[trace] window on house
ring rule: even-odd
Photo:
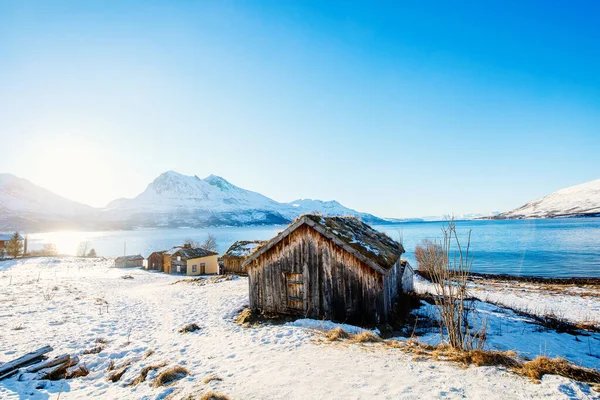
[[[197,265],[192,265],[192,272],[197,272]]]
[[[181,256],[177,256],[177,261],[181,261]]]

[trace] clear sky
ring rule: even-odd
[[[563,187],[600,178],[600,2],[496,1],[433,2],[263,1],[0,1],[0,172],[11,172],[69,198],[99,207],[116,197],[133,197],[160,173],[169,170],[204,177],[214,172],[239,186],[259,192],[282,202],[302,198],[336,199],[346,206],[388,217],[407,217],[507,210]]]

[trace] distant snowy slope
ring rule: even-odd
[[[172,171],[162,174],[149,184],[145,191],[132,199],[121,199],[111,202],[103,212],[105,220],[124,220],[135,226],[189,226],[267,224],[283,224],[289,222],[301,214],[309,212],[316,212],[326,215],[354,215],[363,218],[368,222],[376,222],[383,221],[369,214],[361,213],[343,206],[335,201],[324,202],[319,200],[300,200],[290,203],[280,203],[256,192],[243,189],[218,176],[211,175],[203,179],[196,176],[188,176]]]
[[[92,207],[66,199],[32,183],[29,181],[7,173],[0,173],[0,218],[15,217],[30,218],[61,219],[73,217],[77,217],[91,214],[95,211]]]
[[[542,198],[533,201],[511,211],[499,215],[495,218],[506,219],[537,218],[548,218],[568,216],[600,215],[600,179],[559,190]]]
[[[289,211],[282,211],[292,219],[302,214],[309,213],[317,213],[326,216],[354,216],[360,218],[369,223],[385,223],[386,221],[367,213],[362,213],[346,207],[336,201],[325,201],[309,199],[301,199],[288,203],[281,204],[289,206]]]

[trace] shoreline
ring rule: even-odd
[[[588,277],[555,278],[535,276],[520,276],[504,274],[492,274],[471,272],[469,275],[469,279],[473,281],[482,281],[486,280],[507,281],[542,284],[563,285],[585,285],[600,286],[600,278]],[[431,281],[428,273],[415,269],[415,273],[427,280]]]

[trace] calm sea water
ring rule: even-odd
[[[561,277],[600,277],[600,218],[580,218],[574,219],[488,221],[457,221],[458,233],[464,238],[471,229],[471,246],[474,256],[473,271],[484,273],[499,273],[526,276]],[[124,253],[148,255],[153,251],[170,248],[188,238],[203,242],[209,232],[216,236],[221,254],[235,241],[245,239],[269,239],[285,228],[284,226],[262,227],[148,230],[95,232],[57,232],[29,234],[30,249],[41,249],[44,243],[54,243],[61,253],[74,254],[80,242],[86,241],[102,256],[118,256]],[[407,252],[404,256],[415,265],[413,254],[416,245],[424,238],[437,239],[441,237],[442,222],[417,222],[375,226],[395,239],[402,237]]]

